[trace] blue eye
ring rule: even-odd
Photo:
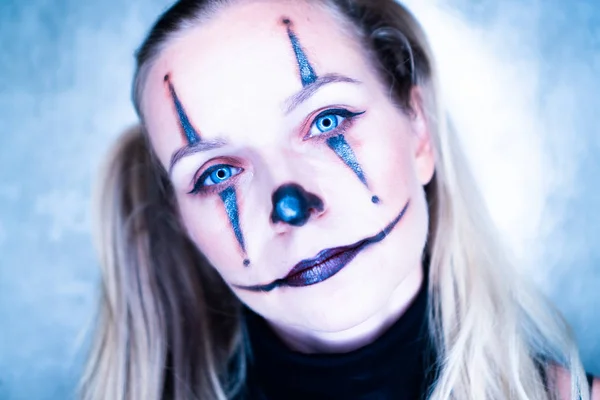
[[[316,117],[306,138],[310,138],[336,131],[345,129],[342,125],[347,119],[351,119],[364,113],[364,112],[357,113],[351,112],[345,109],[330,109],[324,111]]]
[[[203,189],[207,187],[217,185],[222,183],[228,180],[232,177],[242,172],[242,168],[236,167],[229,165],[224,164],[220,164],[211,167],[206,170],[198,179],[195,184],[194,189],[189,193],[194,194],[199,193]]]
[[[343,116],[337,115],[333,113],[329,113],[318,117],[314,122],[310,130],[309,136],[317,136],[321,134],[329,132],[336,129],[345,119]]]
[[[342,118],[336,115],[328,115],[320,117],[315,123],[317,128],[318,129],[322,132],[326,132],[336,128],[339,124],[340,123],[337,119]]]
[[[210,168],[203,174],[202,178],[205,178],[201,181],[204,186],[209,186],[219,184],[229,179],[233,176],[241,172],[241,168],[237,168],[229,165],[217,165]]]

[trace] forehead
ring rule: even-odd
[[[249,127],[275,128],[283,114],[285,100],[301,89],[302,85],[294,52],[283,19],[288,18],[310,62],[318,75],[333,73],[344,75],[363,82],[370,78],[366,61],[357,42],[334,14],[321,6],[302,2],[280,1],[251,1],[227,7],[208,20],[181,33],[169,42],[152,67],[145,83],[141,105],[152,141],[159,158],[165,165],[171,153],[184,143],[178,129],[178,121],[164,78],[168,74],[187,113],[203,138],[225,137],[235,132],[247,131]]]

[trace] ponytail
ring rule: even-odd
[[[187,237],[180,224],[172,188],[163,170],[153,157],[141,126],[136,126],[123,134],[110,153],[96,196],[95,213],[95,238],[102,269],[101,296],[95,336],[82,385],[82,398],[86,400],[100,399],[226,399],[237,386],[226,385],[227,366],[232,354],[239,353],[238,302],[221,279]]]

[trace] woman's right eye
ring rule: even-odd
[[[202,189],[220,184],[226,181],[242,172],[242,168],[236,167],[229,165],[224,164],[220,164],[211,167],[206,170],[198,179],[195,184],[193,190],[189,193],[194,194],[199,193]]]

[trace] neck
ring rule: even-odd
[[[346,353],[365,346],[378,338],[392,325],[397,321],[411,304],[418,293],[423,281],[423,267],[419,266],[411,270],[392,293],[384,305],[372,316],[351,328],[335,332],[326,332],[305,330],[295,327],[285,326],[269,322],[272,329],[279,338],[291,349],[298,352],[310,354],[315,353]]]

